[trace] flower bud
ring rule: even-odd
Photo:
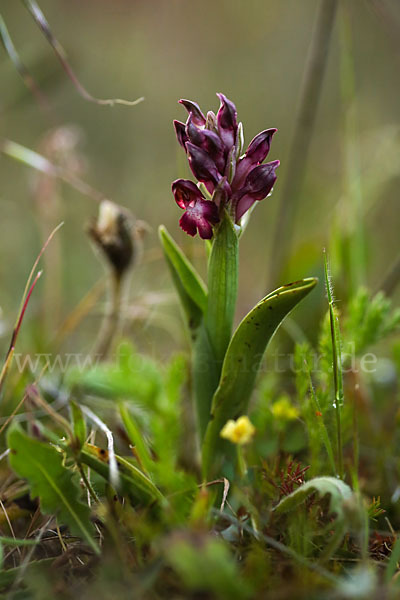
[[[203,114],[198,104],[189,100],[182,99],[178,101],[185,107],[188,112],[192,117],[193,123],[198,126],[205,126],[206,122],[206,119]]]
[[[188,138],[186,132],[186,125],[178,120],[174,120],[173,123],[175,130],[176,135],[178,142],[185,150],[186,151],[185,145],[188,140]]]
[[[253,161],[253,164],[262,163],[268,155],[270,148],[271,141],[273,136],[277,130],[276,128],[272,128],[263,131],[256,135],[250,143],[246,152],[245,156]]]
[[[226,151],[228,153],[236,141],[237,123],[237,113],[235,105],[227,97],[220,93],[216,95],[219,97],[221,104],[217,114],[217,121],[220,135]]]
[[[200,181],[204,182],[208,190],[212,193],[215,186],[221,178],[215,163],[207,152],[190,142],[186,142],[186,148],[190,167],[195,177]]]
[[[243,188],[235,194],[236,210],[236,222],[238,222],[245,213],[250,209],[254,202],[264,199],[270,192],[277,178],[275,170],[279,165],[281,161],[277,160],[275,161],[254,167],[247,176]]]
[[[253,166],[257,165],[263,162],[269,153],[271,141],[274,134],[277,130],[273,128],[263,131],[253,138],[244,156],[238,162],[233,186],[237,189],[241,187],[247,175]]]
[[[217,167],[221,173],[224,169],[225,163],[223,151],[223,146],[220,137],[213,131],[205,129],[200,129],[195,126],[192,120],[192,116],[190,114],[186,126],[186,133],[188,140],[208,153],[215,162]]]

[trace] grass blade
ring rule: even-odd
[[[35,80],[22,61],[16,49],[10,36],[5,22],[2,16],[0,14],[0,38],[9,57],[26,86],[36,98],[41,106],[44,108],[48,108],[48,103],[45,97],[42,93]]]
[[[338,473],[339,477],[343,479],[343,454],[342,439],[341,416],[341,408],[344,400],[341,349],[339,324],[335,309],[332,284],[330,278],[329,266],[326,251],[324,254],[324,262],[325,282],[329,307],[333,364],[334,389],[335,395],[334,405],[336,417],[337,441],[337,453]]]
[[[24,4],[41,30],[53,49],[64,70],[81,96],[86,100],[101,105],[108,105],[113,106],[116,104],[120,104],[129,106],[133,106],[143,101],[143,96],[132,101],[117,98],[111,99],[99,99],[92,96],[80,82],[74,72],[67,59],[66,53],[59,41],[55,38],[43,13],[35,0],[23,0]]]
[[[94,201],[99,202],[105,199],[105,195],[94,188],[76,176],[71,174],[66,170],[53,164],[49,160],[38,153],[29,149],[18,143],[1,137],[0,142],[0,151],[6,155],[25,164],[30,167],[51,177],[56,177],[63,181],[82,194],[93,199]]]

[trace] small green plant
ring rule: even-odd
[[[271,141],[276,129],[268,129],[260,133],[253,139],[244,153],[243,128],[237,121],[236,105],[219,93],[221,103],[217,115],[209,111],[206,118],[196,103],[186,100],[180,101],[189,114],[186,124],[174,121],[177,138],[187,154],[190,167],[199,184],[180,179],[171,184],[176,203],[186,211],[180,220],[181,227],[191,236],[197,233],[208,242],[207,286],[164,228],[160,228],[160,238],[171,273],[184,310],[192,345],[193,392],[196,409],[198,435],[202,450],[202,470],[205,480],[225,474],[232,477],[235,463],[235,447],[220,434],[227,421],[246,415],[260,364],[269,341],[284,318],[316,285],[316,279],[310,278],[285,285],[263,298],[243,319],[232,334],[238,288],[239,240],[247,225],[249,217],[257,202],[269,195],[276,180],[275,170],[279,165],[279,161],[262,164],[269,152]]]

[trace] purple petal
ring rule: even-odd
[[[272,162],[254,167],[247,176],[244,187],[235,193],[234,201],[236,202],[235,217],[237,223],[241,218],[251,207],[255,201],[259,201],[265,198],[270,192],[277,178],[275,170],[279,165],[279,160],[277,160]]]
[[[204,219],[200,219],[197,225],[200,237],[203,239],[211,239],[213,235],[213,232],[212,227],[209,222]]]
[[[174,195],[176,203],[183,209],[185,209],[192,203],[194,203],[199,200],[203,200],[204,196],[197,186],[190,180],[179,179],[172,182],[172,191]]]
[[[198,104],[189,100],[182,99],[178,101],[186,108],[186,109],[191,116],[194,124],[200,126],[205,126],[206,122],[206,119],[203,114]]]
[[[262,163],[265,159],[269,152],[272,138],[277,129],[268,129],[255,136],[251,142],[244,156],[238,161],[234,180],[231,185],[235,189],[242,187],[246,177],[253,166]]]
[[[252,206],[256,201],[252,196],[248,195],[244,195],[238,202],[236,206],[235,215],[235,219],[237,224],[238,223],[242,217]]]
[[[207,152],[215,162],[217,167],[220,172],[224,171],[225,163],[223,151],[223,146],[220,137],[213,131],[205,129],[198,129],[193,122],[192,116],[190,115],[186,125],[186,134],[189,141]]]
[[[195,177],[206,184],[210,182],[215,185],[222,178],[218,171],[215,163],[207,152],[190,142],[186,142],[186,148],[191,169]]]
[[[255,200],[261,200],[266,197],[271,190],[276,180],[277,176],[275,170],[279,165],[281,161],[277,160],[265,164],[254,167],[249,173],[246,178],[243,190],[245,194],[249,194],[253,196]]]
[[[197,232],[196,222],[193,220],[189,214],[185,212],[182,216],[179,221],[179,224],[183,231],[192,236],[195,236]]]
[[[216,205],[212,202],[207,200],[198,200],[192,205],[188,207],[179,222],[182,229],[193,237],[198,229],[201,238],[206,239],[210,239],[212,236],[212,225],[219,222],[218,210]]]
[[[277,130],[276,128],[272,128],[263,131],[254,137],[252,141],[251,141],[245,154],[246,158],[250,158],[253,160],[253,164],[262,163],[268,155],[270,149],[271,141],[273,136]]]
[[[185,144],[188,140],[188,138],[186,134],[186,125],[180,121],[174,120],[173,122],[177,139],[179,143],[185,150],[186,152]]]
[[[220,135],[226,150],[228,153],[236,141],[237,123],[237,112],[234,103],[232,102],[222,94],[217,94],[220,100],[221,104],[217,114],[217,121]]]

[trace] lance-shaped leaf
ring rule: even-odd
[[[21,477],[29,481],[31,498],[39,497],[42,513],[56,515],[60,522],[68,526],[72,534],[83,538],[97,554],[99,550],[93,536],[93,527],[90,521],[90,508],[79,500],[80,493],[76,475],[63,465],[63,455],[52,446],[34,439],[25,434],[18,424],[14,423],[8,431],[7,443],[10,450],[9,459],[11,467]]]
[[[228,457],[232,460],[234,447],[230,442],[223,440],[220,436],[221,429],[229,419],[236,419],[247,412],[248,405],[260,364],[269,341],[284,318],[315,286],[318,281],[314,278],[308,278],[281,287],[268,295],[257,304],[241,322],[233,336],[225,356],[219,385],[213,399],[210,418],[203,445],[203,472],[206,479],[215,474],[221,469],[224,458]]]
[[[193,334],[200,324],[203,314],[207,306],[207,289],[203,281],[177,244],[169,234],[164,226],[160,226],[159,231],[159,235],[165,257],[168,265],[188,323],[189,329]]]
[[[320,498],[330,494],[329,512],[335,514],[339,520],[343,520],[351,506],[351,501],[353,498],[353,491],[348,485],[341,480],[333,477],[326,476],[315,478],[303,484],[288,496],[284,497],[274,509],[275,513],[284,513],[294,509],[300,504],[304,502],[310,495],[316,492]]]

